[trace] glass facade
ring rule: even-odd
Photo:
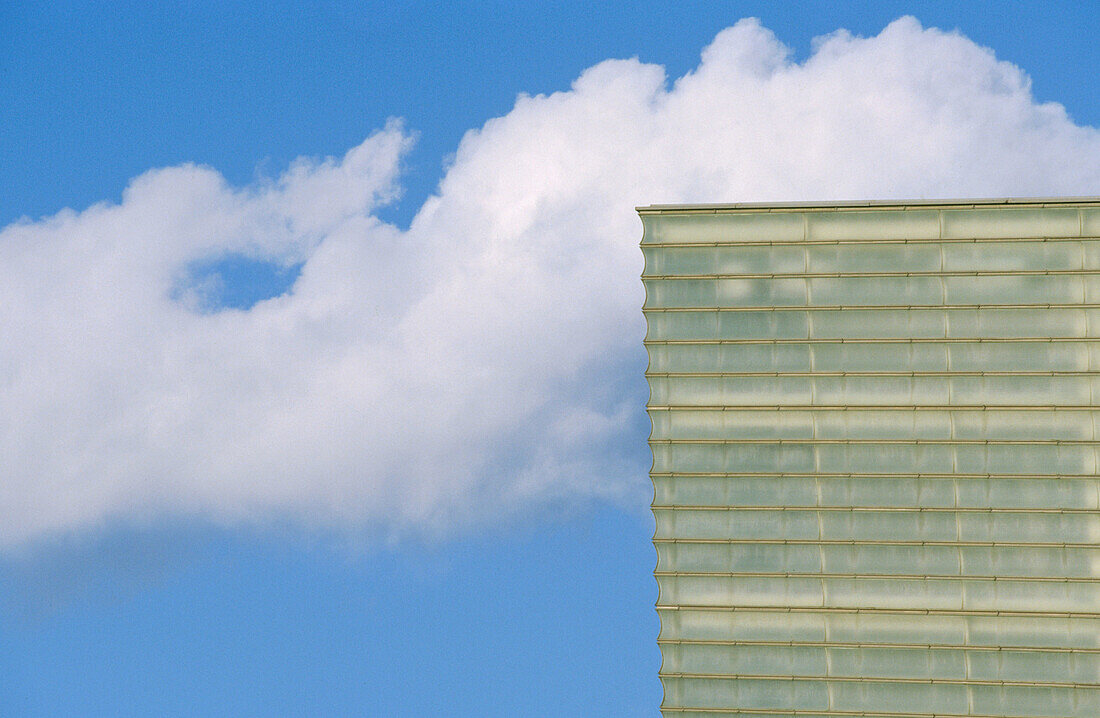
[[[1100,711],[1100,200],[1068,200],[823,205],[659,206],[641,208],[652,450],[664,716],[1089,716]]]

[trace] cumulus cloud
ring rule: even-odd
[[[750,19],[720,33],[689,74],[670,81],[661,67],[632,60],[608,60],[583,72],[568,91],[518,99],[512,111],[465,135],[438,188],[404,231],[371,214],[398,194],[400,163],[411,137],[396,121],[337,159],[296,161],[279,179],[235,189],[211,168],[188,165],[150,171],[132,181],[120,201],[8,226],[0,240],[0,546],[121,521],[190,515],[225,523],[283,520],[390,536],[443,533],[558,502],[635,501],[647,494],[644,403],[638,203],[1084,194],[1100,191],[1100,131],[1074,124],[1059,104],[1035,102],[1025,73],[959,34],[943,33],[903,17],[870,39],[839,32],[816,42],[813,55],[801,63],[767,30]],[[244,309],[208,310],[190,292],[187,268],[231,254],[302,269],[290,292]]]

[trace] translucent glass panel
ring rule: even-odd
[[[648,275],[679,277],[695,275],[725,276],[751,274],[883,273],[990,272],[1019,271],[1031,273],[1083,270],[1095,265],[1100,254],[1100,239],[1071,239],[1062,241],[1022,241],[1013,243],[1013,252],[992,256],[982,252],[980,245],[970,242],[944,243],[937,240],[916,243],[900,242],[875,244],[861,243],[814,245],[810,244],[764,244],[756,246],[681,246],[676,253],[669,253],[660,245],[643,245]]]
[[[911,306],[1032,305],[1096,304],[1100,299],[1100,276],[1068,273],[1025,275],[941,275],[890,275],[803,277],[780,276],[772,277],[669,278],[665,276],[648,279],[646,283],[647,294],[656,306],[674,306],[678,308],[753,307]]]
[[[822,716],[1099,716],[1100,701],[1100,206],[1084,202],[1045,206],[733,209],[725,211],[643,210],[647,333],[661,651],[665,715]]]

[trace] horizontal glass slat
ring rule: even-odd
[[[936,444],[909,445],[825,444],[651,444],[654,459],[653,472],[676,472],[887,473],[907,472],[924,473],[1097,475],[1100,464],[1100,451],[1095,445],[958,445]]]
[[[945,478],[898,476],[714,476],[671,475],[653,477],[655,492],[653,504],[662,505],[702,505],[725,506],[750,505],[801,506],[848,506],[939,507],[1045,509],[1100,509],[1100,478],[1018,478],[996,477]]]
[[[783,577],[720,576],[657,576],[659,603],[722,607],[736,606],[845,607],[884,609],[1060,612],[1068,613],[1096,611],[1100,601],[1100,585],[1095,583],[1022,581],[1007,579],[998,581],[921,578]]]
[[[674,678],[662,677],[665,688],[665,709],[681,705],[746,710],[834,711],[836,715],[856,715],[874,717],[880,710],[884,716],[914,716],[945,718],[953,716],[1060,716],[1090,718],[1100,714],[1100,690],[1067,687],[966,685],[949,683],[915,683],[880,681],[770,680],[758,678],[727,679],[686,677]],[[912,706],[913,713],[905,712]]]
[[[954,338],[1078,337],[1085,338],[1100,336],[1100,309],[1060,308],[970,309],[832,309],[809,312],[803,310],[781,311],[762,310],[731,312],[697,310],[666,313],[647,311],[648,341],[722,339],[806,339],[912,337],[931,339]]]
[[[1037,512],[1024,509],[1013,512],[1000,512],[953,510],[858,510],[797,508],[713,509],[654,506],[653,511],[656,522],[655,538],[706,539],[760,539],[880,541],[901,540],[946,542],[950,541],[1052,543],[1087,544],[1100,542],[1100,516],[1096,513],[1073,513]]]
[[[673,372],[850,372],[1017,372],[1100,371],[1100,341],[1091,342],[911,343],[825,343],[797,344],[648,345],[650,373]]]
[[[650,377],[650,404],[659,405],[743,406],[810,405],[860,405],[869,406],[932,405],[992,406],[1049,405],[1083,406],[1095,404],[1094,397],[1100,399],[1100,376],[1080,375],[973,376],[829,376],[744,376],[694,377],[688,376]]]
[[[663,644],[662,672],[749,675],[832,676],[947,680],[962,677],[967,680],[1100,684],[1100,653],[1059,653],[1005,650],[999,652],[927,648],[824,646]]]
[[[786,641],[852,643],[933,644],[948,646],[1001,647],[1100,650],[1100,617],[954,615],[898,613],[824,613],[756,610],[752,611],[728,611],[680,608],[675,610],[660,609],[660,640],[665,641]]]
[[[894,544],[879,545],[712,543],[658,543],[657,572],[712,572],[807,573],[990,576],[1094,578],[1096,566],[1100,566],[1100,547],[898,545]]]
[[[948,271],[1058,271],[1100,268],[1100,239],[1051,242],[1037,240],[1006,243],[961,243],[881,244],[722,246],[663,247],[659,245],[642,246],[645,260],[645,275],[676,275],[823,272],[925,272]]]
[[[1100,275],[1033,275],[1029,276],[864,277],[818,278],[672,279],[645,279],[646,308],[674,308],[836,306],[986,305],[1010,305],[1096,303],[1100,298]]]
[[[684,407],[651,408],[652,439],[749,439],[753,438],[830,439],[880,439],[903,438],[923,439],[1056,440],[1096,440],[1100,435],[1100,409],[1058,409],[1024,410],[1016,407],[1005,409],[892,408],[888,409],[838,407],[811,409],[782,407],[754,408],[715,407],[707,409]]]
[[[1094,231],[1099,223],[1094,207],[908,208],[903,211],[871,208],[847,209],[839,212],[792,209],[783,211],[753,210],[656,214],[642,213],[643,245],[685,242],[693,243],[743,241],[849,241],[853,240],[958,238],[965,239],[1007,237],[1074,237]]]

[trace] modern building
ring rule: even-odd
[[[1100,717],[1100,198],[643,207],[647,337],[661,651],[665,716]]]

